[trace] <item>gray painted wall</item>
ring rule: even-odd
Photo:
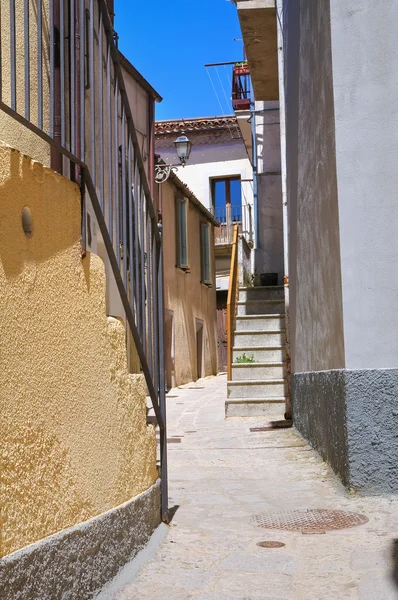
[[[331,0],[331,20],[336,131],[336,145],[341,247],[346,368],[373,368],[394,367],[398,366],[398,313],[397,309],[398,287],[398,67],[397,55],[398,1],[388,0],[382,3],[365,0]]]
[[[291,333],[292,371],[314,371],[344,367],[344,347],[340,261],[339,228],[334,131],[334,114],[329,0],[286,0],[285,7],[286,80],[287,160],[287,180],[290,217],[290,279],[292,291],[291,321],[293,325]]]
[[[381,369],[345,370],[338,370],[295,374],[293,378],[292,393],[292,403],[294,424],[301,433],[331,466],[340,477],[345,485],[365,494],[398,493],[398,479],[397,475],[398,445],[397,429],[398,421],[398,369]]]
[[[255,261],[255,269],[257,273],[278,273],[278,284],[283,284],[284,267],[283,246],[283,226],[282,203],[281,176],[263,173],[258,175],[258,194],[259,200],[258,204],[259,216],[259,248],[256,252]]]
[[[255,110],[257,147],[258,191],[259,239],[254,261],[255,272],[260,273],[277,272],[279,278],[278,283],[282,285],[284,273],[283,248],[283,220],[282,207],[281,170],[280,130],[279,107],[279,102],[255,102]]]

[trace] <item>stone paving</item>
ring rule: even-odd
[[[100,594],[102,600],[310,600],[397,600],[398,592],[392,582],[391,548],[394,537],[398,537],[398,497],[363,497],[347,493],[330,469],[293,429],[251,432],[249,428],[267,425],[265,418],[223,419],[227,377],[221,375],[196,382],[171,391],[168,398],[168,437],[181,436],[181,443],[169,443],[170,506],[179,506],[166,535],[139,570],[135,560]],[[364,514],[369,522],[354,528],[315,534],[264,529],[251,522],[253,515],[295,509],[323,509],[346,510]],[[285,544],[283,548],[266,549],[256,546],[260,541],[278,541]]]

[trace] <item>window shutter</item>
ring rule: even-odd
[[[210,283],[211,279],[210,266],[210,229],[208,224],[202,223],[201,226],[201,254],[202,276],[202,281],[206,283]]]
[[[188,266],[188,258],[187,235],[187,210],[186,201],[179,199],[178,202],[178,243],[179,255],[178,257],[180,266]]]

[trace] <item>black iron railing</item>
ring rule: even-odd
[[[162,246],[157,217],[139,145],[119,60],[114,31],[106,0],[9,0],[9,17],[0,15],[0,68],[9,59],[9,76],[0,71],[0,108],[23,126],[31,130],[49,145],[52,167],[80,184],[82,199],[82,238],[85,245],[87,203],[91,203],[103,240],[107,256],[119,293],[160,429],[161,448],[162,516],[167,521],[167,457],[163,320],[163,279]]]
[[[251,99],[251,86],[250,71],[246,61],[241,63],[236,63],[233,68],[232,79],[232,104],[235,111],[250,109]]]

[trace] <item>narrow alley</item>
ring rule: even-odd
[[[168,396],[170,505],[176,511],[170,527],[163,525],[155,533],[148,547],[122,569],[118,576],[97,596],[97,600],[191,600],[330,600],[392,600],[398,598],[391,576],[392,567],[391,558],[392,541],[398,532],[398,500],[394,497],[362,497],[347,493],[330,469],[293,429],[252,430],[268,426],[264,417],[224,419],[226,377],[222,375],[201,380],[172,390]],[[364,516],[369,521],[358,526],[332,531],[287,531],[260,528],[254,520],[254,516],[309,509],[348,511]],[[265,541],[280,542],[282,547],[262,548],[257,544]]]

